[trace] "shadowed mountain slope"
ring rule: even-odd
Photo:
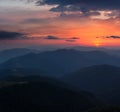
[[[8,84],[5,87],[5,85],[0,87],[0,112],[67,112],[79,112],[94,108],[99,104],[95,97],[90,93],[82,91],[78,92],[76,92],[72,90],[62,86],[60,86],[60,84],[55,83],[49,79],[49,80],[45,78],[39,77],[40,78],[38,81],[38,76],[35,80],[34,78],[32,81],[30,77],[26,77],[16,82],[16,80],[9,81],[3,82]]]
[[[77,72],[71,74],[65,75],[67,76],[62,77],[62,80],[68,84],[69,84],[76,87],[76,88],[80,88],[87,91],[91,92],[95,94],[104,100],[110,103],[115,104],[120,104],[120,95],[119,97],[120,91],[120,68],[118,67],[113,66],[109,65],[96,65],[98,66],[93,66],[82,69],[81,69]]]

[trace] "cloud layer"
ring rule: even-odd
[[[64,40],[68,42],[75,42],[79,39],[81,38],[75,37],[66,38],[58,37],[49,35],[45,37],[42,39],[53,40]]]
[[[114,35],[110,35],[112,36],[107,36],[95,37],[97,38],[110,39],[120,39],[120,36]]]
[[[110,39],[108,38],[115,39],[120,39],[120,36],[107,36],[104,38]]]
[[[42,5],[47,5],[45,4],[50,5],[58,5],[58,7],[62,7],[67,6],[69,6],[65,8],[68,9],[69,9],[74,11],[81,10],[85,12],[88,10],[102,10],[100,9],[105,10],[113,10],[120,9],[120,0],[38,0],[37,4]]]
[[[21,39],[25,38],[25,34],[17,32],[4,31],[0,31],[0,40],[12,40]]]
[[[80,38],[76,37],[64,38],[50,35],[43,37],[45,36],[37,37],[28,37],[28,35],[26,34],[21,33],[17,32],[4,31],[0,31],[0,40],[25,40],[23,39],[30,40],[42,40],[40,39],[47,40],[63,40],[69,42],[74,42],[78,40]]]
[[[50,5],[54,6],[50,9],[50,11],[57,12],[78,12],[79,10],[80,14],[80,15],[89,16],[87,17],[92,16],[97,16],[101,15],[100,11],[111,11],[110,13],[105,15],[105,16],[112,17],[119,17],[120,15],[119,11],[120,9],[120,0],[38,0],[37,3],[37,5]],[[116,12],[117,10],[117,14]]]

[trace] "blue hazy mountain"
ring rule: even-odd
[[[118,67],[113,66],[109,65],[98,65],[96,66],[95,66],[88,67],[81,69],[78,71],[74,73],[69,74],[63,77],[62,76],[62,80],[68,84],[69,84],[77,88],[78,89],[82,89],[93,93],[97,96],[104,101],[108,102],[106,103],[116,104],[120,104],[120,85],[119,87],[120,83],[120,68]]]
[[[106,53],[102,51],[79,51],[71,49],[59,49],[61,50],[50,51],[36,54],[34,53],[30,53],[26,55],[17,57],[9,60],[6,62],[0,65],[0,68],[11,69],[19,68],[30,69],[39,69],[46,72],[46,74],[57,76],[61,76],[61,75],[73,72],[79,70],[81,68],[93,65],[109,64],[114,65],[120,65],[120,58],[118,58],[114,56],[109,55]]]
[[[102,51],[103,51],[110,55],[117,56],[119,57],[120,56],[120,52],[119,48],[117,49],[113,48],[109,48],[108,46],[108,48],[100,47],[93,47],[79,46],[75,46],[70,48],[80,51],[99,51],[97,50]]]
[[[92,47],[88,46],[75,46],[70,48],[81,51],[92,51],[101,50],[102,51],[107,50],[107,48],[101,47],[94,47],[90,46]]]
[[[0,52],[0,63],[2,63],[10,59],[15,57],[24,55],[33,51],[31,49],[23,48],[15,48],[13,49],[8,49],[1,51]]]

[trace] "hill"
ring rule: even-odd
[[[72,85],[73,86],[74,86],[79,89],[79,88],[93,93],[97,96],[104,101],[106,101],[108,103],[116,104],[120,104],[120,96],[119,98],[120,90],[120,86],[119,88],[120,82],[120,68],[118,67],[113,66],[109,65],[97,65],[95,66],[87,67],[83,69],[81,69],[78,71],[74,73],[66,75],[67,76],[62,77],[62,80],[68,84]]]
[[[99,103],[98,102],[94,96],[90,93],[82,91],[78,92],[72,90],[62,86],[61,87],[59,83],[53,83],[53,79],[52,81],[45,78],[39,77],[39,81],[37,76],[36,80],[31,80],[31,78],[27,77],[24,80],[24,78],[16,82],[16,80],[8,81],[2,83],[7,83],[7,84],[0,87],[0,111],[3,112],[67,112],[79,112],[95,108]]]

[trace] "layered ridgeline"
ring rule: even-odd
[[[92,47],[80,46],[75,46],[71,48],[79,51],[99,51],[97,50],[103,51],[111,55],[118,56],[119,58],[120,54],[120,50],[118,49],[113,49],[115,48],[111,49],[113,48],[108,48],[98,47],[100,48],[96,47]]]
[[[60,49],[62,50],[51,51],[39,53],[31,53],[21,56],[16,57],[8,60],[0,65],[0,106],[1,112],[19,112],[23,111],[30,112],[35,112],[44,111],[51,112],[49,111],[58,112],[80,112],[84,111],[91,112],[99,112],[110,110],[115,110],[115,109],[119,110],[119,108],[99,107],[101,105],[100,100],[104,101],[107,104],[120,104],[120,96],[119,98],[120,90],[119,84],[120,76],[120,68],[113,65],[120,66],[120,58],[113,56],[101,51],[79,51],[71,49]],[[64,83],[62,83],[57,80],[52,78],[47,78],[52,76],[61,78]],[[104,65],[108,63],[110,65]],[[86,67],[90,65],[92,67]]]
[[[79,71],[66,75],[63,78],[62,76],[62,80],[68,84],[74,86],[72,87],[76,87],[78,90],[80,89],[91,92],[101,99],[102,100],[108,103],[113,104],[120,104],[120,85],[119,87],[120,83],[120,67],[117,67],[109,65],[97,65],[95,66],[87,67],[79,70]]]
[[[81,68],[93,65],[109,64],[114,65],[120,66],[120,58],[110,55],[102,51],[79,51],[71,49],[60,49],[60,50],[44,52],[43,53],[39,53],[35,54],[36,53],[30,53],[26,55],[17,57],[10,60],[0,65],[0,68],[11,69],[19,68],[30,69],[38,69],[45,72],[45,74],[48,74],[52,76],[60,76],[64,74],[70,73],[78,70]]]
[[[80,112],[90,110],[100,106],[100,104],[92,94],[87,92],[81,91],[77,92],[72,89],[66,85],[56,80],[48,78],[37,76],[28,76],[20,75],[18,76],[12,76],[10,79],[10,76],[4,80],[0,82],[0,112]]]
[[[82,91],[79,88],[79,91],[76,91],[76,89],[59,81],[55,79],[46,77],[42,77],[37,75],[32,74],[29,70],[21,69],[17,72],[9,70],[9,72],[3,72],[6,77],[0,81],[0,111],[3,112],[50,112],[97,112],[107,112],[120,111],[120,108],[118,107],[114,107],[108,106],[104,104],[99,100],[92,94],[88,92]],[[6,76],[6,73],[10,73],[8,74]]]

